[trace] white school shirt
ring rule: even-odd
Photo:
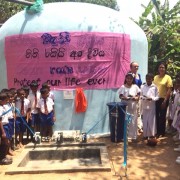
[[[6,114],[8,118],[9,119],[13,119],[15,117],[13,115],[14,107],[12,107],[13,105],[12,106],[9,102],[8,104],[6,104],[3,106],[5,109],[7,111],[12,108],[13,109]]]
[[[132,86],[128,88],[124,85],[122,85],[118,91],[119,95],[121,94],[127,97],[130,96],[136,96],[139,92],[140,94],[140,89],[139,88],[136,84],[132,84]]]
[[[52,99],[48,97],[47,97],[46,101],[48,113],[49,113],[53,111],[53,107],[54,103]],[[40,108],[41,112],[44,113],[45,113],[44,99],[42,98],[38,101],[37,106],[37,108]]]
[[[7,114],[6,114],[1,117],[2,119],[2,125],[5,125],[9,123]],[[0,105],[0,116],[7,111],[4,106]]]
[[[29,94],[27,99],[30,101],[31,113],[33,114],[37,114],[38,113],[37,106],[36,104],[36,108],[35,105],[35,96],[33,92],[31,91]],[[36,92],[37,98],[37,104],[38,102],[40,100],[41,96],[40,92],[38,91]]]
[[[154,104],[155,105],[154,101],[157,101],[159,99],[157,86],[156,85],[152,83],[149,87],[147,84],[142,85],[141,87],[141,91],[142,107],[144,109],[149,109],[153,108]],[[146,100],[146,96],[148,98],[152,98],[152,101]]]
[[[174,103],[175,111],[179,105],[180,107],[180,91],[176,91],[176,93],[174,99]]]
[[[24,98],[24,116],[26,116],[27,112],[28,109],[31,108],[30,105],[30,101],[26,98]],[[19,99],[15,102],[15,106],[19,111],[20,113],[21,111],[21,99]],[[21,116],[19,114],[19,113],[16,112],[17,117]]]
[[[48,97],[52,99],[54,102],[54,95],[52,91],[51,92],[50,90],[49,95]]]
[[[119,95],[121,95],[121,94],[127,97],[129,96],[133,96],[133,97],[139,94],[137,93],[140,93],[140,89],[136,84],[132,84],[132,86],[128,88],[124,85],[122,85],[118,91]],[[128,107],[127,110],[130,114],[131,111],[131,113],[135,111],[136,111],[137,105],[138,101],[130,100],[122,100],[122,102],[126,102]]]

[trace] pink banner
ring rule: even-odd
[[[120,87],[123,83],[125,75],[129,69],[130,59],[130,36],[126,34],[113,33],[87,32],[61,32],[57,33],[53,32],[54,33],[37,33],[9,36],[5,38],[5,54],[7,66],[7,72],[8,86],[9,88],[13,87],[17,88],[25,85],[29,85],[32,80],[37,80],[40,85],[46,81],[50,82],[52,89],[74,89],[78,87],[81,87],[85,89],[111,89]]]

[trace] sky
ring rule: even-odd
[[[149,0],[117,0],[117,2],[120,8],[120,12],[126,15],[127,16],[131,17],[136,20],[138,20],[142,13],[144,9],[141,5],[142,4],[146,6],[151,1]],[[170,8],[171,8],[175,5],[178,0],[169,0]],[[165,0],[160,0],[163,5],[164,1]]]

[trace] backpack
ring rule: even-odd
[[[75,109],[76,113],[78,113],[85,112],[87,108],[87,100],[85,96],[82,88],[76,88],[75,103]]]

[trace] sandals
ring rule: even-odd
[[[7,165],[12,164],[12,159],[5,158],[0,161],[0,165]]]

